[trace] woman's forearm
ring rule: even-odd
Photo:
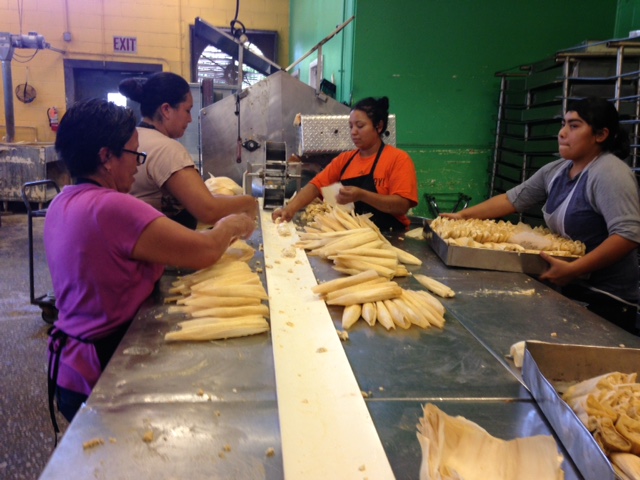
[[[212,225],[222,218],[235,213],[245,213],[251,216],[256,217],[258,211],[255,199],[249,195],[232,196],[220,195],[212,195],[198,173],[194,168],[185,168],[174,173],[164,185],[171,195],[200,222],[208,225]]]
[[[233,240],[240,238],[246,238],[251,235],[255,227],[255,222],[253,218],[245,214],[233,214],[220,219],[213,228],[201,231],[193,231],[163,216],[151,222],[144,230],[140,236],[132,252],[132,258],[137,260],[196,269],[201,269],[209,266],[219,260]]]
[[[618,235],[614,234],[605,239],[600,245],[586,255],[572,262],[571,265],[576,275],[579,276],[605,268],[619,261],[635,248],[639,245]]]

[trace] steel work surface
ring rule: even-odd
[[[422,406],[424,402],[410,401],[380,401],[374,400],[367,403],[397,480],[417,480],[422,456],[420,445],[416,437],[416,425],[422,414]],[[550,427],[534,402],[528,401],[491,401],[485,402],[448,400],[448,401],[430,401],[449,416],[461,416],[478,424],[492,435],[505,440],[534,435],[551,435]],[[564,459],[562,466],[566,480],[581,479],[580,474],[562,446],[558,444],[560,453]]]
[[[518,381],[487,349],[482,346],[454,316],[447,312],[444,317],[447,321],[443,330],[433,328],[424,330],[414,326],[406,330],[398,329],[388,331],[378,323],[372,328],[361,319],[349,331],[349,340],[344,343],[344,348],[362,390],[372,394],[374,398],[399,399],[463,398],[484,399],[530,399],[530,395]],[[312,256],[309,260],[320,283],[336,276],[329,263]],[[328,307],[337,328],[341,330],[341,317],[342,307]],[[415,280],[408,278],[394,278],[401,287],[421,289]],[[444,305],[449,308],[449,300],[443,300]]]
[[[630,348],[640,348],[640,338],[625,331],[596,315],[528,275],[516,273],[446,267],[425,241],[408,239],[395,244],[425,261],[422,266],[413,271],[431,276],[450,286],[456,293],[455,298],[442,300],[449,312],[500,361],[520,379],[522,374],[505,358],[512,344],[524,340],[537,340],[555,343],[608,346],[615,347],[623,345]],[[536,292],[532,295],[525,294],[532,289]]]
[[[138,315],[88,401],[66,433],[40,478],[58,478],[73,465],[70,477],[83,478],[188,477],[195,478],[283,478],[271,340],[268,334],[216,342],[166,344],[162,338],[183,316],[166,313],[168,307],[158,298],[149,302]],[[552,432],[532,398],[520,382],[520,374],[504,356],[515,341],[534,338],[565,343],[640,346],[638,339],[579,307],[524,274],[446,268],[423,240],[392,240],[396,244],[425,261],[421,267],[409,267],[410,271],[424,273],[442,281],[457,291],[454,299],[442,299],[448,311],[444,330],[387,330],[360,322],[350,330],[350,338],[343,346],[362,391],[371,393],[366,402],[397,478],[417,478],[421,457],[415,433],[422,403],[433,402],[450,415],[463,415],[501,438]],[[319,281],[339,276],[325,262],[313,257],[311,264]],[[569,460],[564,465],[567,480],[581,478]],[[397,279],[404,288],[419,288],[413,278]],[[99,437],[106,443],[84,450],[83,443]],[[513,295],[514,290],[536,288],[533,296]],[[330,312],[339,329],[341,309],[331,307]],[[153,439],[146,443],[143,436],[153,431]],[[162,281],[165,291],[172,277],[168,276]],[[255,247],[260,241],[259,234],[251,241]],[[273,457],[266,454],[268,448],[275,448]]]

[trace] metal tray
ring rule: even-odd
[[[561,398],[557,391],[564,385],[581,381],[613,371],[628,373],[640,371],[640,349],[572,345],[527,341],[525,351],[522,373],[524,382],[575,464],[586,479],[613,480],[617,477],[610,462],[587,429],[569,406]]]
[[[428,235],[425,228],[424,236],[428,238],[431,246],[435,252],[447,266],[461,267],[523,273],[540,275],[550,266],[537,254],[501,251],[486,249],[448,245],[437,233],[430,231]],[[566,257],[557,257],[566,260],[571,260]]]

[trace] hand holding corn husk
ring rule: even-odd
[[[492,436],[477,424],[462,417],[451,417],[432,404],[426,404],[423,410],[423,416],[417,426],[418,430],[417,436],[422,449],[422,462],[420,470],[420,480],[445,480],[449,479],[468,480],[538,480],[542,479],[559,480],[564,479],[564,473],[561,468],[563,457],[559,454],[553,437],[541,435],[506,441]]]

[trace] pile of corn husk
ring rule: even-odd
[[[442,303],[426,291],[401,288],[392,278],[412,276],[405,265],[421,266],[421,260],[390,243],[370,219],[370,214],[360,215],[324,204],[308,208],[310,212],[314,212],[313,218],[308,220],[303,232],[297,233],[300,239],[295,245],[308,251],[310,256],[317,256],[332,262],[335,270],[350,276],[323,283],[312,290],[324,299],[328,305],[343,305],[342,327],[349,330],[360,318],[372,326],[379,323],[388,330],[398,328],[408,329],[412,324],[424,328],[444,328],[445,308]],[[449,287],[434,279],[421,274],[412,274],[420,285],[441,297],[450,298],[456,294]]]
[[[313,292],[321,297],[329,305],[339,305],[344,306],[342,318],[342,329],[350,329],[361,317],[369,326],[374,326],[378,322],[388,330],[398,328],[407,329],[414,325],[424,329],[434,327],[442,329],[445,323],[444,315],[446,310],[440,301],[425,291],[419,291],[401,288],[397,283],[379,275],[375,270],[368,270],[352,276],[332,280],[318,285],[312,288]]]
[[[165,341],[190,341],[223,339],[258,334],[269,330],[269,307],[262,303],[269,298],[258,274],[252,271],[247,262],[255,254],[255,250],[241,239],[232,244],[219,261],[212,266],[182,277],[175,281],[169,293],[173,295],[164,301],[175,302],[176,306],[169,307],[169,313],[184,313],[188,319],[178,323],[179,330],[168,332],[165,336]]]
[[[422,462],[420,470],[420,480],[558,480],[564,479],[564,473],[561,468],[563,457],[559,454],[555,440],[550,436],[541,435],[514,439],[507,441],[494,437],[477,424],[463,417],[451,417],[432,404],[426,404],[423,409],[423,416],[417,426],[418,431],[417,435],[422,451]]]
[[[413,265],[418,266],[422,264],[421,260],[405,251],[392,245],[370,219],[371,214],[359,214],[348,213],[341,209],[324,205],[321,213],[315,214],[312,221],[308,221],[301,232],[297,233],[301,241],[295,243],[297,247],[307,250],[309,255],[322,257],[334,263],[333,268],[342,273],[353,275],[364,271],[373,269],[381,276],[389,278],[406,276],[410,275],[405,265]]]
[[[534,228],[523,223],[515,224],[503,221],[472,219],[451,219],[444,217],[438,217],[430,222],[430,228],[449,244],[458,246],[537,254],[542,251],[555,256],[584,256],[586,249],[584,243],[567,239],[553,233],[547,228],[540,226]]]
[[[581,421],[593,435],[595,440],[611,461],[616,472],[622,479],[640,479],[640,419],[640,385],[637,381],[637,373],[610,372],[584,381],[569,387],[561,397],[572,408]]]

